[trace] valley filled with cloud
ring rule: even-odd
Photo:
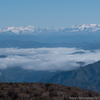
[[[74,48],[31,48],[27,49],[11,48],[0,48],[0,69],[5,69],[11,67],[15,67],[19,66],[25,69],[38,70],[48,70],[52,71],[59,70],[63,71],[64,70],[70,70],[75,69],[81,66],[80,65],[79,63],[76,62],[85,62],[84,66],[85,65],[92,63],[93,63],[100,60],[100,52],[99,48],[98,50],[90,51],[92,50],[86,50]]]

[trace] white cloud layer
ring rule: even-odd
[[[100,60],[100,50],[96,50],[92,52],[88,50],[79,49],[75,48],[41,48],[33,49],[35,48],[26,49],[10,48],[0,48],[0,55],[5,55],[8,57],[4,58],[0,58],[0,69],[4,69],[10,67],[21,66],[21,67],[26,69],[41,70],[69,70],[74,69],[80,66],[77,62],[85,62],[86,65]]]

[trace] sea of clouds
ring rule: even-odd
[[[37,49],[33,48],[26,49],[10,48],[0,48],[0,69],[5,69],[9,67],[14,67],[19,66],[25,69],[40,70],[51,70],[49,71],[58,70],[70,70],[80,67],[80,64],[75,62],[85,62],[85,65],[92,63],[93,63],[100,60],[100,50],[95,50],[93,51],[80,49],[74,48],[35,48]],[[6,57],[1,57],[4,56]]]

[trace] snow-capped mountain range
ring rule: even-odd
[[[33,34],[42,33],[48,33],[63,32],[76,32],[80,31],[78,32],[83,31],[94,32],[100,30],[100,24],[82,24],[78,25],[74,25],[69,28],[63,28],[55,29],[43,28],[45,29],[41,28],[37,28],[33,26],[29,26],[31,25],[24,27],[12,27],[14,26],[0,29],[0,33],[5,32],[6,34],[9,30],[10,31],[14,33],[19,34],[20,32],[24,34],[25,33],[35,33]]]
[[[31,25],[24,27],[12,27],[14,26],[5,28],[0,29],[0,33],[5,32],[6,34],[9,30],[10,31],[14,33],[19,34],[20,32],[24,34],[25,33],[37,33],[35,34],[40,33],[44,33],[42,32],[46,33],[44,32],[48,33],[46,32],[52,33],[57,32],[58,29],[54,29],[44,28],[45,29],[41,28],[37,28],[33,26],[29,26]]]
[[[81,25],[74,25],[71,27],[72,31],[85,31],[94,32],[98,30],[100,30],[100,24],[83,24]]]

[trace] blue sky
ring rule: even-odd
[[[36,27],[47,28],[58,28],[62,27],[66,28],[72,26],[72,25],[83,24],[92,23],[96,24],[100,24],[100,0],[0,0],[0,28],[13,26],[17,27],[22,26],[26,26],[31,25]]]

